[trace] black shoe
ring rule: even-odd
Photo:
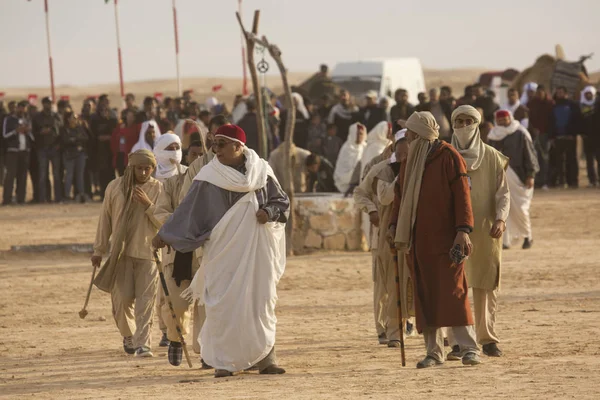
[[[533,243],[533,239],[525,238],[524,242],[522,246],[522,249],[530,249],[532,247]]]
[[[491,343],[482,346],[482,350],[484,354],[490,357],[500,357],[503,355],[502,351],[498,348],[496,343]]]
[[[181,365],[183,353],[183,348],[182,343],[178,342],[171,341],[169,344],[168,353],[168,359],[170,364],[174,366],[178,366]]]
[[[128,354],[134,354],[136,350],[133,344],[133,342],[132,337],[124,337],[123,340],[123,345],[124,351]]]
[[[161,340],[159,343],[159,347],[165,347],[169,346],[170,341],[169,340],[166,333],[163,333]]]
[[[419,369],[422,369],[431,367],[443,364],[443,363],[434,358],[430,356],[427,356],[426,358],[417,363],[416,367]]]
[[[278,375],[286,373],[285,369],[279,367],[275,364],[273,364],[258,372],[261,374]]]
[[[454,345],[451,352],[447,354],[447,360],[450,361],[457,361],[462,359],[460,347],[459,345]]]
[[[506,245],[504,245],[502,246],[503,250],[509,250],[510,248],[510,246]]]
[[[214,368],[213,367],[209,365],[202,359],[201,360],[201,369],[205,370],[209,370]]]
[[[233,373],[229,371],[220,369],[216,369],[214,374],[215,378],[218,378],[229,377],[233,376]]]

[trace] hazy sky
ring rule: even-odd
[[[376,57],[417,56],[427,68],[484,67],[492,69],[522,68],[530,65],[540,53],[553,53],[555,43],[562,43],[569,59],[576,59],[579,55],[596,52],[596,57],[586,64],[591,71],[600,70],[600,0],[453,0],[243,0],[245,23],[250,26],[253,9],[261,8],[260,31],[281,47],[286,65],[293,71],[314,71],[322,61],[333,66],[337,61]],[[113,0],[107,5],[104,0],[49,0],[50,25],[56,85],[77,85],[118,82],[117,57]],[[237,76],[241,74],[240,33],[234,14],[238,0],[177,0],[179,25],[181,71],[183,76]],[[125,81],[175,77],[173,20],[170,0],[119,0],[120,22]],[[0,91],[10,87],[49,85],[43,0],[0,0]]]

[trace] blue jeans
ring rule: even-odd
[[[37,153],[39,165],[39,170],[40,172],[38,185],[39,201],[43,203],[51,200],[50,193],[47,193],[46,182],[48,175],[50,161],[52,164],[53,182],[52,182],[54,190],[54,201],[58,202],[62,201],[62,193],[61,186],[62,188],[61,173],[61,159],[60,150],[55,148],[48,148],[46,149],[38,149]]]
[[[77,153],[75,157],[68,158],[66,152],[63,156],[63,164],[66,170],[65,181],[64,188],[65,186],[64,198],[69,199],[71,196],[71,190],[74,180],[75,184],[75,189],[76,195],[84,195],[84,183],[85,167],[87,158],[87,154],[82,151]]]

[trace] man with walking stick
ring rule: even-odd
[[[111,294],[113,316],[123,339],[123,349],[128,354],[134,354],[138,357],[152,357],[151,346],[151,330],[157,291],[158,275],[151,242],[161,225],[154,216],[156,202],[162,189],[162,184],[151,176],[156,166],[156,160],[153,153],[147,150],[139,150],[129,155],[129,164],[123,177],[118,178],[109,183],[103,203],[94,245],[94,253],[90,261],[95,268],[101,265],[103,256],[108,253],[110,239],[110,255],[93,282],[98,288]]]
[[[402,337],[401,333],[402,319],[399,319],[397,303],[398,299],[395,278],[398,274],[395,263],[391,254],[385,232],[378,230],[380,226],[388,226],[392,209],[396,177],[400,169],[401,163],[405,161],[408,150],[404,129],[395,134],[394,151],[389,158],[387,157],[370,168],[361,183],[355,190],[353,196],[358,207],[364,212],[368,214],[371,222],[373,261],[374,301],[376,329],[382,329],[378,333],[381,344],[386,344],[380,339],[384,338],[390,348],[401,347]],[[408,315],[408,310],[404,309],[404,315]],[[403,280],[405,289],[408,281]],[[402,291],[402,296],[406,296],[406,291]],[[401,303],[407,304],[403,297]]]
[[[426,368],[441,364],[445,361],[443,333],[441,328],[450,326],[463,355],[462,359],[463,365],[475,365],[480,363],[468,295],[467,279],[464,270],[464,258],[472,253],[472,247],[469,236],[474,224],[466,165],[459,153],[447,143],[439,140],[439,126],[430,112],[415,112],[406,122],[409,151],[407,160],[402,166],[398,181],[401,197],[395,198],[389,234],[394,240],[396,249],[404,255],[411,271],[414,292],[417,329],[424,334],[427,356],[417,364],[417,368]]]

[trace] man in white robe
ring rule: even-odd
[[[280,186],[267,162],[245,146],[246,137],[242,129],[234,125],[225,125],[216,130],[213,148],[216,157],[200,170],[184,200],[162,227],[152,243],[158,248],[169,245],[179,252],[188,254],[204,244],[204,254],[201,265],[188,290],[183,293],[205,305],[206,319],[200,335],[201,355],[204,361],[215,368],[215,377],[224,377],[255,366],[261,374],[283,374],[285,370],[277,366],[274,351],[276,323],[275,306],[277,297],[276,286],[285,268],[285,227],[289,206],[289,199]]]
[[[519,122],[515,121],[509,110],[500,110],[495,113],[496,125],[488,135],[488,142],[493,147],[509,158],[509,166],[506,173],[510,194],[511,203],[508,218],[506,222],[506,230],[503,236],[503,247],[507,249],[517,242],[523,240],[522,249],[529,249],[533,243],[532,231],[529,211],[534,191],[534,178],[539,170],[537,158],[531,135]]]

